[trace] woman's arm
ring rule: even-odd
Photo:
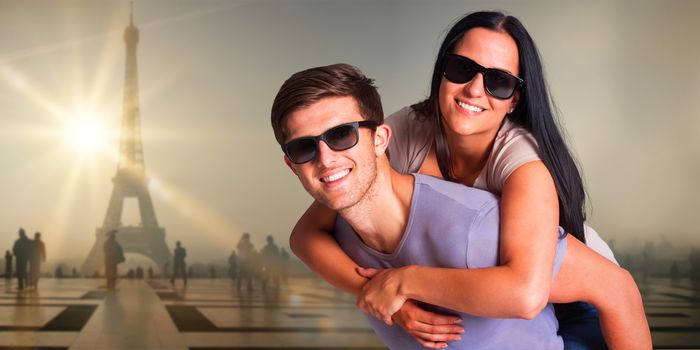
[[[520,167],[509,177],[504,188],[501,205],[500,266],[480,269],[454,269],[414,266],[378,271],[359,270],[361,275],[373,278],[364,285],[358,300],[358,307],[390,324],[390,315],[409,298],[483,317],[518,318],[530,319],[538,315],[547,301],[554,302],[587,301],[599,309],[602,331],[610,347],[622,349],[635,348],[630,342],[636,342],[638,348],[651,348],[651,340],[639,293],[633,280],[628,273],[572,237],[567,237],[568,248],[556,279],[552,284],[552,273],[557,235],[558,205],[551,177],[542,162],[531,162]]]
[[[548,299],[556,250],[558,226],[558,202],[553,181],[543,162],[535,161],[521,166],[512,173],[505,184],[500,205],[500,266],[478,269],[440,269],[418,266],[390,270],[403,273],[382,277],[376,276],[364,286],[364,290],[358,301],[358,307],[375,316],[380,315],[385,322],[391,322],[390,317],[404,301],[387,296],[393,294],[484,317],[531,319],[541,312]]]
[[[549,298],[549,302],[562,303],[585,301],[595,306],[599,312],[601,328],[609,349],[651,349],[652,341],[642,302],[641,296],[631,275],[572,236],[568,234],[566,253],[558,273],[553,283]],[[361,271],[362,275],[373,278],[365,285],[363,293],[373,295],[373,304],[364,306],[377,310],[382,308],[379,302],[389,305],[399,304],[408,297],[450,308],[448,299],[464,299],[463,287],[459,286],[461,277],[468,271],[489,270],[487,269],[458,269],[411,266],[397,269],[378,270],[368,269]],[[404,281],[413,281],[426,284],[443,295],[439,298],[428,300],[421,295],[415,295],[407,288],[397,287]],[[386,321],[386,317],[379,314],[374,315]],[[454,308],[465,313],[469,311]],[[367,295],[360,295],[362,300]]]

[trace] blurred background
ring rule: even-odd
[[[223,264],[244,232],[249,232],[257,249],[269,234],[284,248],[292,227],[311,200],[285,165],[269,124],[269,109],[279,86],[293,73],[306,68],[340,62],[352,63],[377,82],[387,114],[425,98],[436,52],[446,30],[465,13],[492,8],[519,17],[538,44],[554,100],[560,112],[560,121],[582,170],[589,197],[589,222],[614,249],[620,261],[638,274],[666,275],[674,268],[681,276],[689,274],[691,250],[699,247],[700,179],[700,51],[697,36],[700,32],[700,2],[694,1],[438,1],[171,1],[150,0],[134,2],[134,23],[139,29],[138,72],[144,154],[155,210],[171,250],[176,240],[184,242],[190,263]],[[0,193],[3,204],[0,213],[0,250],[11,249],[19,227],[43,233],[50,264],[80,265],[95,241],[95,229],[102,224],[113,185],[121,121],[124,78],[124,29],[129,20],[129,1],[18,1],[0,0]],[[136,201],[126,201],[123,224],[138,225],[138,207]]]

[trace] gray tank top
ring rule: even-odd
[[[435,178],[431,176],[414,174],[414,188],[407,226],[395,251],[389,254],[380,252],[364,244],[357,234],[343,218],[338,216],[334,231],[334,236],[342,248],[359,266],[377,268],[399,267],[409,265],[461,268],[479,268],[492,267],[498,265],[499,239],[499,209],[497,197],[488,192]],[[450,341],[449,349],[563,349],[562,339],[557,335],[558,323],[550,303],[533,320],[482,318],[426,304],[422,304],[426,309],[445,314],[459,315],[465,330],[460,341]],[[387,346],[394,350],[424,349],[398,325],[388,326],[379,320],[367,315],[366,317],[377,334]],[[557,273],[566,250],[566,240],[560,229],[553,275]]]

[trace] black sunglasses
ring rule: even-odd
[[[477,73],[482,73],[484,86],[488,94],[499,99],[507,99],[511,97],[517,89],[525,84],[524,80],[500,69],[486,68],[466,57],[451,53],[447,53],[445,57],[443,75],[447,80],[457,84],[463,84],[472,80]]]
[[[323,141],[327,144],[329,148],[335,151],[341,151],[349,149],[353,147],[358,143],[359,138],[358,127],[366,127],[375,130],[379,123],[375,121],[358,121],[339,125],[329,129],[320,135],[316,136],[303,137],[292,140],[282,146],[282,150],[291,162],[295,164],[303,164],[315,158],[319,150],[319,142]]]

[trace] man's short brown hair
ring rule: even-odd
[[[286,117],[298,110],[309,106],[325,98],[332,97],[353,97],[357,103],[362,117],[366,120],[371,120],[383,123],[383,112],[380,97],[372,79],[367,78],[360,70],[353,66],[346,64],[335,64],[326,66],[312,68],[295,73],[284,82],[277,94],[273,103],[271,113],[271,121],[276,139],[280,145],[285,143],[287,135],[287,130],[284,124]]]

